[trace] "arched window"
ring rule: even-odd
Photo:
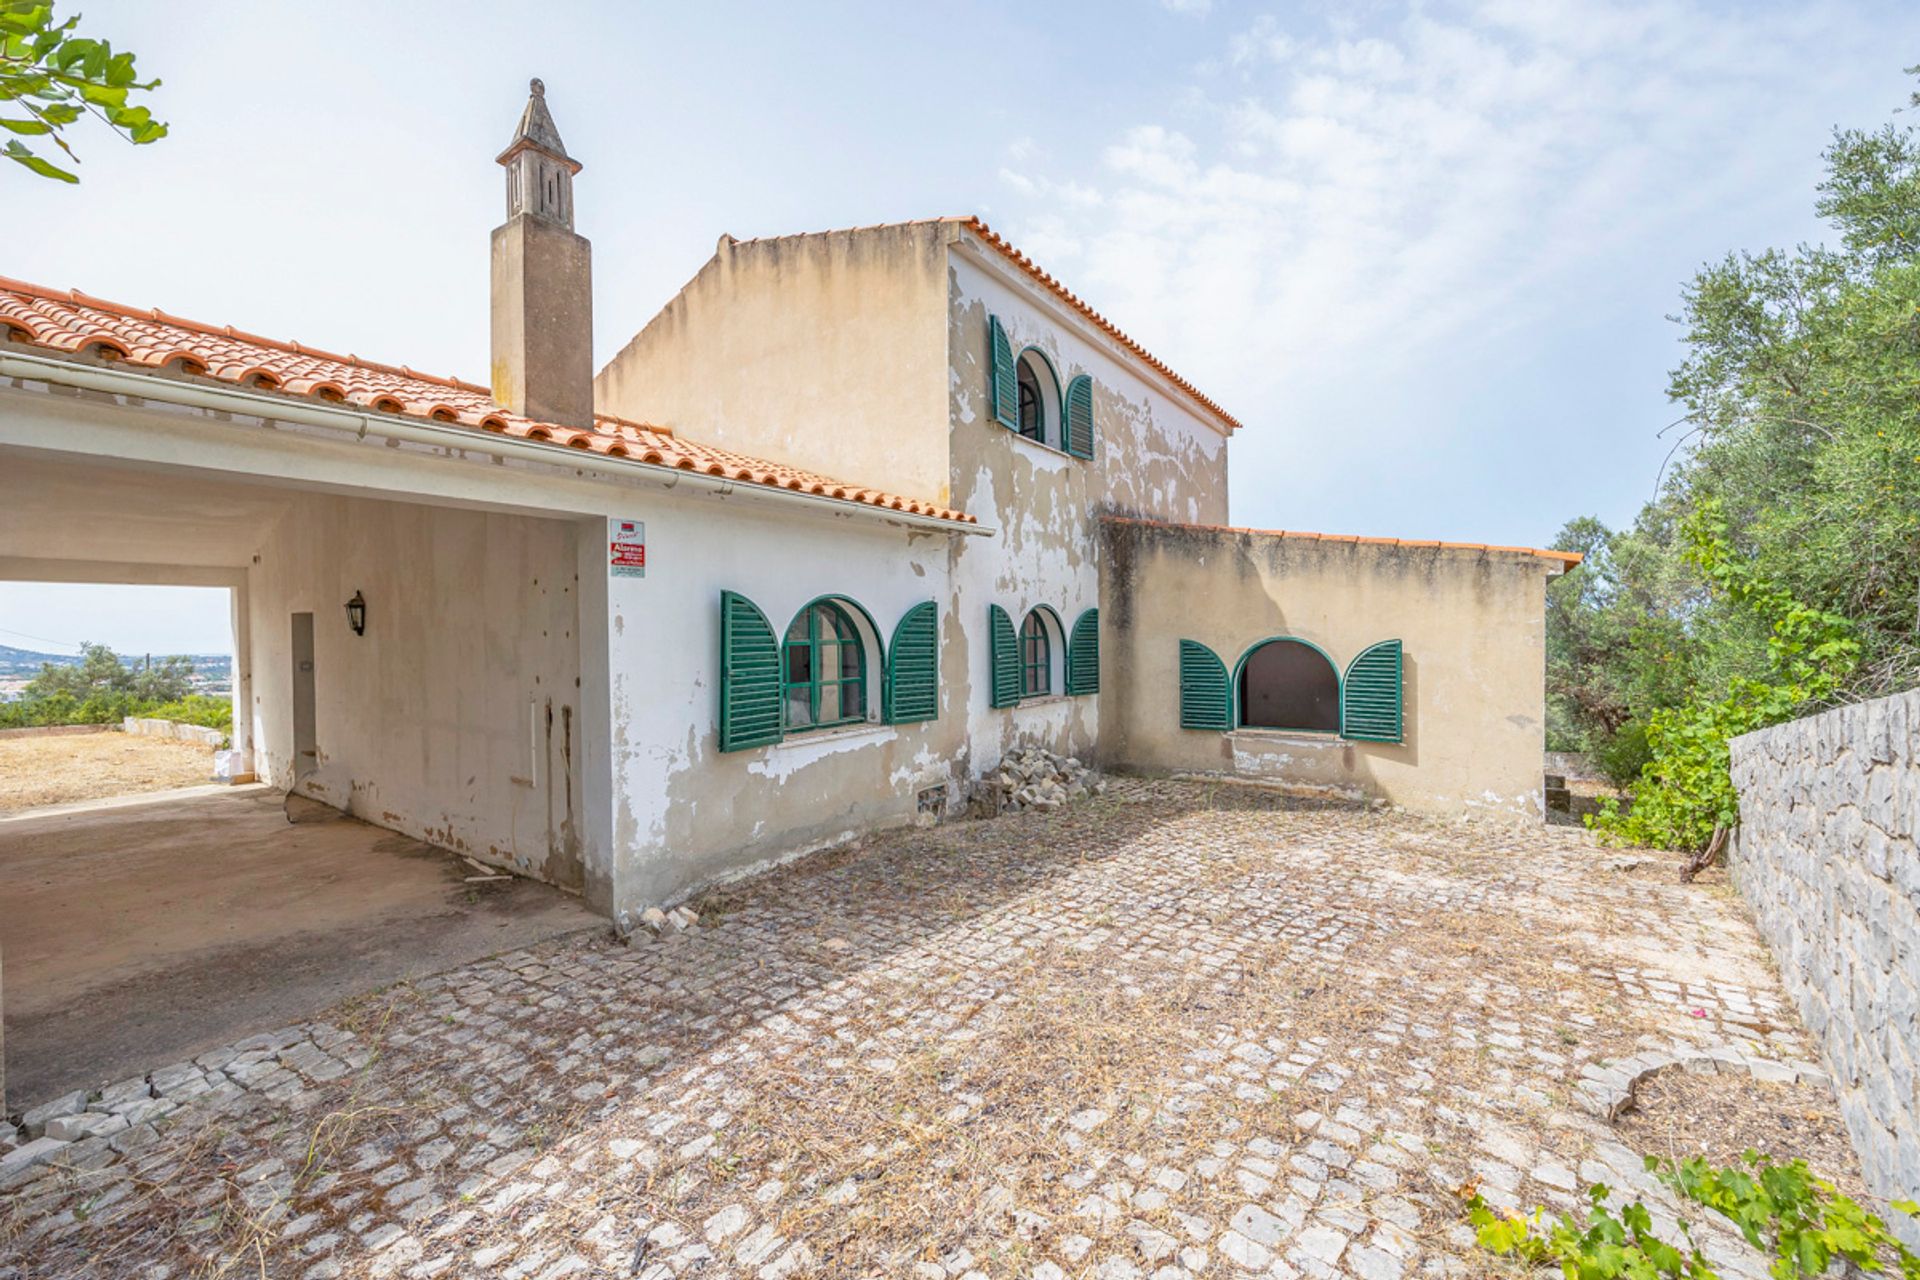
[[[866,649],[856,626],[843,608],[832,601],[819,601],[803,609],[788,628],[783,645],[783,697],[785,726],[789,731],[825,727],[866,720]]]
[[[1022,697],[1029,697],[1048,694],[1052,691],[1050,638],[1047,623],[1039,610],[1035,609],[1028,614],[1022,624],[1020,635],[1020,654],[1022,674]]]
[[[1284,638],[1265,641],[1250,651],[1241,661],[1238,684],[1238,724],[1243,727],[1339,733],[1340,727],[1340,683],[1337,671],[1323,652],[1306,642]]]
[[[1029,356],[1023,355],[1018,364],[1017,374],[1019,403],[1019,432],[1022,436],[1044,443],[1046,439],[1046,419],[1041,381],[1034,360]]]

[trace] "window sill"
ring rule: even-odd
[[[1262,742],[1294,742],[1313,745],[1347,742],[1337,731],[1243,727],[1228,731],[1230,737],[1246,737]]]
[[[1227,731],[1229,738],[1247,738],[1259,743],[1291,743],[1301,745],[1324,745],[1328,744],[1396,747],[1405,745],[1403,741],[1392,741],[1368,738],[1350,738],[1334,731],[1296,730],[1243,727]]]
[[[1005,433],[1020,445],[1039,450],[1046,455],[1063,461],[1074,462],[1088,461],[1068,452],[1064,448],[1021,434],[1017,429],[1006,426],[996,420],[990,419],[994,426]]]
[[[1031,707],[1040,707],[1058,703],[1063,703],[1071,701],[1071,697],[1063,693],[1050,693],[1046,694],[1023,697],[1016,703],[1012,709]]]
[[[780,743],[770,744],[768,750],[775,754],[785,749],[806,747],[815,744],[838,743],[870,737],[881,738],[892,734],[895,726],[878,721],[845,724],[829,728],[789,730]]]

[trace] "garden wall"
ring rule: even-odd
[[[1778,963],[1783,980],[1827,1058],[1845,1119],[1871,1189],[1884,1197],[1914,1196],[1920,1186],[1920,899],[1920,689],[1843,708],[1742,736],[1732,742],[1732,776],[1740,795],[1741,822],[1731,857],[1732,873]],[[1920,1230],[1902,1218],[1906,1239],[1920,1245]]]

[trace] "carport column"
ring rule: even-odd
[[[250,631],[250,571],[243,571],[238,580],[229,590],[232,640],[232,749],[240,754],[238,773],[250,774],[254,772],[252,758],[253,727],[251,685],[252,649]]]
[[[575,524],[577,580],[581,738],[581,804],[583,817],[579,834],[586,902],[596,910],[611,917],[616,899],[615,885],[612,697],[607,519],[596,517]]]

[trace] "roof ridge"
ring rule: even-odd
[[[1259,535],[1338,543],[1517,553],[1561,562],[1570,568],[1584,561],[1582,553],[1532,547],[1436,540],[1334,534],[1299,530],[1285,530],[1160,520],[1143,517],[1101,514],[1100,520],[1105,523],[1197,530],[1223,533]]]

